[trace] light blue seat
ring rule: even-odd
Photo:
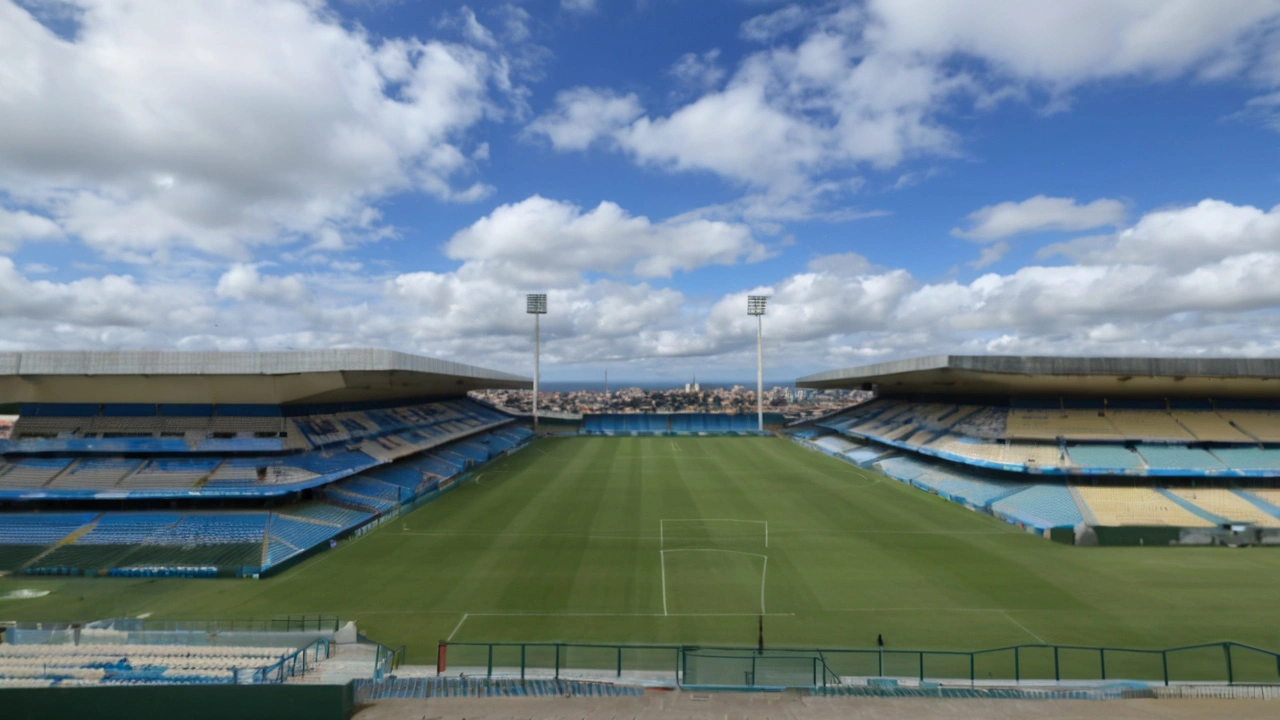
[[[1143,468],[1142,458],[1135,452],[1121,445],[1107,444],[1070,445],[1067,449],[1068,455],[1075,464],[1083,468],[1112,469],[1119,469],[1123,470]]]
[[[1152,469],[1173,470],[1223,470],[1227,467],[1210,453],[1201,449],[1177,445],[1140,444],[1135,447]]]
[[[1065,485],[1049,484],[1036,484],[1026,489],[993,502],[990,509],[994,512],[1015,519],[1027,525],[1041,528],[1072,527],[1084,521],[1076,503],[1069,490]]]

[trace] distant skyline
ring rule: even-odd
[[[610,376],[677,383],[691,376],[754,378],[754,324],[745,312],[748,293],[772,296],[764,322],[766,377],[781,384],[815,371],[928,353],[1280,356],[1280,2],[1269,0],[891,0],[776,2],[769,0],[222,0],[0,0],[0,164],[0,349],[280,349],[385,347],[530,375],[533,325],[524,312],[524,293],[546,292],[542,377],[549,383]]]

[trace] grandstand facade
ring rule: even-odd
[[[1077,542],[1103,538],[1189,542],[1280,543],[1280,406],[1280,360],[938,356],[829,371],[799,379],[799,387],[873,390],[874,399],[796,430],[792,437],[823,451],[1038,532],[1071,529]],[[1158,528],[1164,531],[1118,533],[1097,528]]]
[[[327,545],[330,540],[363,530],[450,490],[471,468],[523,445],[533,434],[508,415],[465,397],[471,389],[530,387],[528,380],[504,373],[389,351],[348,350],[280,353],[0,353],[0,403],[17,404],[18,416],[8,437],[0,440],[0,573],[204,577],[256,576],[279,569]]]

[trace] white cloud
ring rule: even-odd
[[[588,210],[536,197],[500,208],[453,238],[448,249],[461,263],[451,270],[371,275],[364,268],[314,264],[312,273],[270,272],[267,265],[192,266],[136,277],[83,269],[89,276],[65,283],[27,278],[5,257],[0,264],[0,347],[152,347],[256,349],[382,345],[520,371],[526,368],[531,337],[522,294],[533,289],[548,291],[552,312],[542,320],[548,369],[571,375],[582,363],[669,373],[714,365],[723,377],[747,372],[754,362],[754,324],[745,311],[746,294],[772,295],[766,322],[766,357],[773,374],[934,352],[1009,352],[1119,354],[1265,355],[1280,352],[1280,244],[1272,230],[1280,213],[1215,201],[1148,213],[1121,231],[1099,237],[1070,264],[1025,266],[1006,273],[989,272],[969,282],[920,278],[903,269],[882,267],[853,252],[813,258],[804,270],[757,287],[735,289],[709,301],[642,280],[664,270],[749,259],[754,243],[733,224],[716,227],[682,217],[653,222],[606,203]],[[1179,248],[1196,248],[1204,238],[1214,238],[1213,250],[1188,258]],[[543,254],[520,246],[517,230],[523,228]],[[544,245],[555,234],[572,239]]]
[[[525,132],[532,136],[545,136],[558,151],[585,150],[597,140],[611,135],[631,122],[643,113],[639,100],[635,94],[619,95],[607,90],[578,87],[557,93],[555,109],[539,117],[529,124]]]
[[[741,224],[679,216],[655,224],[644,216],[633,216],[614,203],[605,201],[587,212],[572,204],[534,196],[519,203],[504,205],[453,236],[444,248],[447,255],[455,259],[485,264],[485,270],[510,282],[542,284],[559,288],[576,281],[581,272],[601,272],[645,278],[670,277],[677,271],[687,272],[706,265],[726,265],[763,259],[767,254],[765,247],[753,239],[750,229]]]
[[[1047,231],[1080,231],[1109,225],[1116,226],[1124,221],[1125,205],[1118,200],[1100,199],[1081,205],[1073,198],[1057,198],[1038,195],[1021,202],[1009,201],[983,207],[967,216],[969,227],[952,229],[953,235],[979,241],[995,240],[1023,234]]]
[[[0,206],[0,252],[11,252],[25,242],[57,239],[63,236],[62,230],[49,218],[22,211],[9,211]]]
[[[772,12],[754,17],[743,23],[739,34],[745,39],[760,42],[768,42],[783,34],[798,29],[811,21],[816,13],[815,9],[793,4]]]
[[[597,0],[561,0],[561,8],[567,11],[584,13],[594,11],[597,6]]]
[[[1006,241],[999,241],[987,246],[983,247],[977,259],[967,264],[974,269],[982,269],[994,264],[1004,258],[1012,247]]]
[[[312,296],[301,278],[297,276],[265,276],[260,274],[256,266],[236,263],[219,278],[215,290],[216,296],[221,299],[298,306],[310,300]]]
[[[719,85],[725,76],[725,71],[718,63],[720,49],[712,49],[700,55],[692,52],[682,55],[672,67],[669,73],[685,88],[701,92],[711,89]]]
[[[958,112],[983,111],[1006,101],[1049,95],[1051,107],[1063,107],[1073,89],[1087,83],[1124,77],[1155,81],[1191,76],[1200,79],[1280,80],[1280,60],[1268,71],[1267,57],[1280,58],[1280,5],[1271,0],[1239,0],[1210,3],[1199,0],[1080,0],[1070,3],[926,0],[874,0],[864,5],[837,3],[816,8],[794,5],[749,20],[741,30],[745,38],[774,44],[744,58],[722,87],[718,77],[707,92],[670,112],[627,118],[638,106],[610,115],[608,122],[566,122],[562,103],[534,123],[534,131],[548,134],[548,127],[572,126],[571,140],[552,143],[560,150],[582,150],[599,140],[642,163],[678,172],[711,172],[758,195],[812,194],[812,186],[861,172],[894,168],[915,157],[953,157],[963,153],[962,143],[947,122]],[[694,71],[698,58],[685,55],[676,66]],[[827,207],[839,208],[840,197],[833,197]],[[596,89],[595,97],[618,97]]]
[[[372,232],[369,203],[393,193],[413,190],[446,200],[470,201],[483,196],[489,188],[474,179],[466,132],[484,117],[501,115],[503,98],[519,96],[503,58],[487,47],[486,30],[470,15],[471,44],[412,39],[374,39],[358,27],[347,27],[319,4],[302,0],[173,0],[160,3],[118,3],[84,0],[72,39],[58,37],[12,0],[0,0],[0,68],[0,113],[6,128],[0,135],[0,190],[21,206],[39,209],[98,251],[130,258],[183,246],[242,258],[251,246],[314,236],[329,227],[354,236]]]
[[[1280,252],[1280,205],[1267,211],[1251,206],[1239,206],[1219,200],[1207,199],[1193,206],[1155,211],[1144,215],[1136,224],[1115,235],[1057,244],[1045,248],[1044,255],[1062,254],[1082,262],[1105,264],[1150,264],[1177,270],[1185,270],[1249,253]]]

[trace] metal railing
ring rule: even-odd
[[[273,663],[257,670],[252,674],[250,682],[255,683],[284,683],[288,678],[305,676],[310,663],[317,663],[322,659],[330,658],[331,646],[330,642],[326,637],[318,639]]]
[[[758,651],[754,648],[676,645],[623,645],[584,643],[496,643],[452,642],[439,644],[438,671],[444,673],[448,666],[484,673],[485,677],[533,675],[560,678],[562,674],[621,677],[624,672],[641,672],[678,685],[821,687],[840,684],[842,678],[891,677],[974,683],[990,681],[1140,681],[1152,683],[1280,683],[1280,653],[1237,642],[1227,641],[1160,649],[1041,644],[1008,646],[972,651],[896,649],[787,648]]]
[[[407,646],[403,645],[393,649],[380,643],[375,643],[376,647],[373,679],[379,680],[388,675],[403,664]]]

